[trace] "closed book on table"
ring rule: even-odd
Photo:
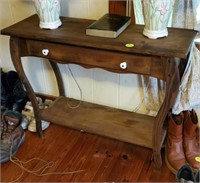
[[[108,13],[104,15],[104,16],[97,20],[86,28],[86,35],[104,37],[111,38],[115,38],[118,36],[130,25],[131,21],[131,17],[118,15],[116,14],[110,14]]]

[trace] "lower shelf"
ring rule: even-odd
[[[122,141],[142,146],[152,148],[152,143],[153,125],[155,117],[139,114],[122,110],[90,103],[82,101],[80,106],[76,108],[70,108],[68,104],[73,106],[79,102],[79,101],[73,99],[69,99],[64,97],[58,97],[49,108],[41,110],[41,115],[42,119],[50,122],[56,124],[79,130],[83,131],[116,139]],[[165,131],[163,129],[163,140],[165,135]]]

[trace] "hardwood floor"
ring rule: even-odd
[[[64,175],[56,175],[38,176],[25,172],[17,182],[175,182],[175,177],[168,169],[163,160],[163,166],[160,172],[153,171],[153,165],[151,161],[151,157],[152,155],[151,150],[131,144],[121,142],[103,137],[81,132],[52,124],[45,132],[42,139],[35,134],[28,131],[26,133],[26,139],[18,151],[16,157],[22,161],[26,161],[35,157],[40,158],[46,161],[53,161],[54,163],[52,167],[44,172],[65,172],[80,171],[75,173],[71,173]],[[6,163],[1,165],[1,181],[6,182],[16,180],[22,172],[22,170],[11,162]],[[35,170],[43,166],[42,162],[36,161],[26,164],[29,169]]]

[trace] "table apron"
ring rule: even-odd
[[[82,47],[61,44],[51,43],[39,41],[29,40],[25,41],[27,51],[25,56],[35,56],[49,59],[56,62],[63,64],[73,63],[76,64],[81,65],[85,67],[95,68],[96,67],[104,69],[110,71],[120,73],[132,73],[151,76],[156,77],[160,79],[165,80],[164,70],[163,63],[163,58],[156,56],[142,55],[122,53],[118,52],[102,50]],[[121,64],[125,64],[125,68],[122,68]]]

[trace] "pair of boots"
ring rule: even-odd
[[[1,108],[3,108],[16,111],[21,112],[25,105],[28,99],[28,98],[21,82],[20,81],[18,74],[15,71],[3,72],[1,68]]]
[[[171,171],[175,174],[176,174],[179,169],[185,164],[189,164],[192,168],[193,170],[197,172],[200,168],[200,151],[198,129],[198,119],[195,111],[193,110],[191,111],[187,111],[183,112],[178,115],[172,115],[171,112],[168,116],[168,126],[167,135],[166,152],[165,156],[166,164]]]

